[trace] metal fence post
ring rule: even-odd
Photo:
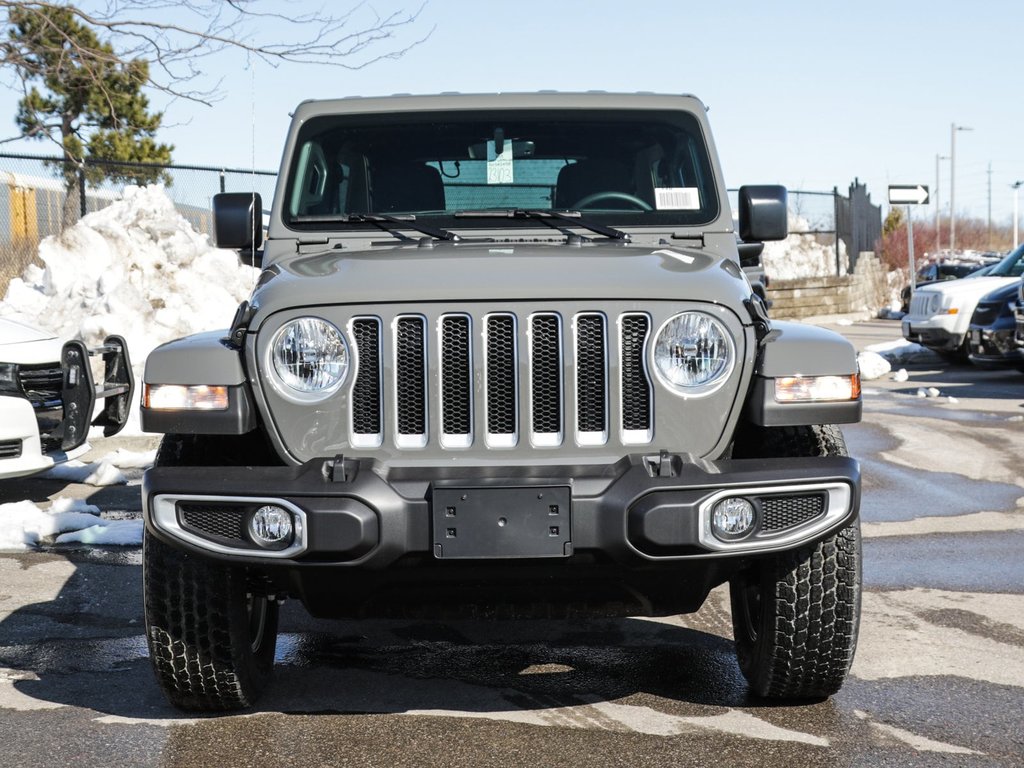
[[[841,240],[840,231],[840,196],[838,192],[838,188],[834,187],[832,192],[833,198],[833,202],[835,238],[835,250],[836,272],[837,277],[842,275],[840,252],[840,244]]]
[[[220,192],[225,194],[226,190],[226,173],[225,169],[220,169]]]
[[[78,177],[80,218],[86,216],[87,212],[86,186],[85,163],[84,158],[78,168]]]

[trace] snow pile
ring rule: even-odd
[[[57,543],[80,541],[95,543],[138,545],[142,539],[142,521],[109,521],[99,518],[99,508],[79,499],[57,498],[46,511],[30,501],[0,504],[0,550],[24,550],[36,546],[46,539],[56,538]]]
[[[156,456],[156,449],[144,452],[134,452],[120,447],[116,451],[109,453],[101,459],[101,463],[108,463],[120,469],[146,469],[153,466]]]
[[[860,373],[862,380],[871,380],[880,378],[891,371],[891,363],[876,352],[866,351],[858,354],[858,362]]]
[[[161,185],[125,188],[123,199],[86,216],[59,236],[47,237],[39,246],[39,256],[45,267],[30,266],[21,278],[12,279],[6,296],[0,304],[0,313],[56,333],[60,339],[80,337],[89,345],[99,344],[110,333],[125,336],[139,381],[145,357],[159,344],[188,334],[227,327],[238,303],[248,295],[258,274],[251,268],[240,265],[235,252],[213,248],[206,235],[197,233],[177,211]]]
[[[835,240],[833,235],[791,234],[786,240],[765,243],[762,259],[765,271],[771,280],[787,280],[825,276],[832,276],[837,273]],[[812,227],[806,219],[791,213],[789,219],[789,232],[807,231]],[[845,275],[849,262],[844,242],[839,241],[840,269]]]

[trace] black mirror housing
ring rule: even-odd
[[[787,189],[778,185],[749,185],[739,188],[739,219],[740,239],[746,242],[758,242],[784,240],[788,235]]]
[[[261,248],[263,243],[262,198],[258,193],[220,193],[213,196],[214,241],[217,247],[238,250],[243,261],[251,264],[255,259],[255,252]]]

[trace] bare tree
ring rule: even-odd
[[[55,9],[67,9],[77,22],[93,29],[112,45],[112,52],[77,50],[75,41],[67,37],[59,42],[65,50],[75,50],[86,72],[91,68],[100,71],[117,62],[138,59],[150,63],[145,86],[172,96],[208,105],[219,97],[221,81],[211,82],[202,65],[211,55],[233,50],[274,66],[286,63],[312,64],[356,70],[381,60],[398,58],[430,36],[432,29],[418,35],[405,33],[416,23],[423,6],[410,10],[398,9],[379,14],[368,3],[357,4],[340,13],[313,12],[294,16],[281,12],[282,5],[269,0],[86,0],[77,6],[61,2],[0,0],[0,17],[9,28],[12,13],[50,18]],[[8,39],[0,47],[0,71],[23,72],[30,68],[32,51]]]

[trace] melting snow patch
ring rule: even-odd
[[[99,524],[75,531],[59,535],[56,539],[56,544],[79,543],[102,545],[115,545],[128,546],[141,545],[143,536],[143,520],[123,520],[121,521],[105,521]]]
[[[909,378],[909,374],[905,368],[902,368],[897,371],[891,376],[891,380],[895,382],[906,382]]]
[[[43,510],[30,501],[0,504],[0,549],[9,550],[23,550],[37,545],[44,539],[69,531],[76,531],[104,524],[98,517],[100,509],[81,500],[60,498],[55,500],[49,510]]]
[[[126,477],[118,468],[105,460],[100,462],[88,464],[78,461],[70,461],[53,467],[40,475],[41,478],[73,482],[101,487],[128,483]]]
[[[931,360],[935,359],[935,353],[918,344],[902,340],[895,340],[890,342],[885,342],[868,346],[866,350],[880,355],[892,363],[905,363],[920,360]]]
[[[135,452],[120,448],[113,452],[109,453],[101,459],[101,462],[109,464],[120,469],[146,469],[152,467],[155,461],[156,449],[145,452]]]

